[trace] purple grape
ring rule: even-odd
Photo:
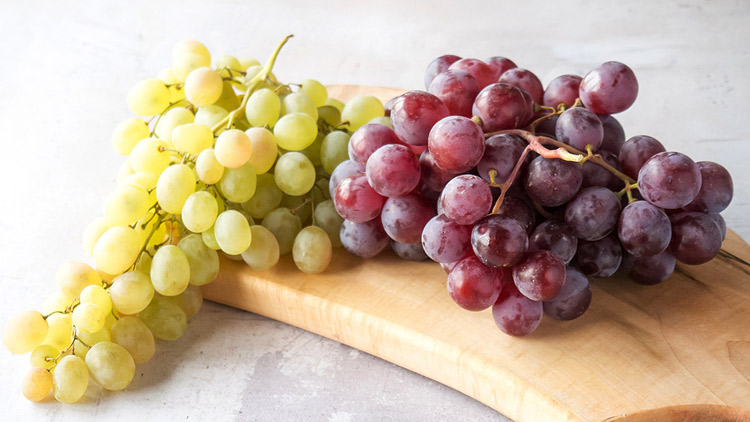
[[[580,317],[589,307],[592,297],[592,293],[589,281],[586,276],[576,269],[572,267],[566,267],[566,279],[561,291],[556,297],[548,301],[543,302],[543,307],[544,313],[554,319],[564,321],[571,320]]]
[[[717,214],[726,209],[733,197],[733,182],[730,174],[724,167],[717,163],[706,161],[696,162],[701,175],[701,187],[699,193],[693,201],[683,208],[687,211],[692,211],[703,212],[711,214]]]
[[[564,104],[568,107],[572,107],[578,97],[580,83],[582,79],[581,76],[565,74],[557,77],[550,82],[544,92],[542,102],[544,106],[557,108],[560,104]]]
[[[406,244],[398,242],[391,240],[390,245],[395,254],[401,258],[408,261],[423,261],[429,259],[429,258],[423,249],[421,243]]]
[[[391,122],[396,135],[404,142],[410,145],[417,146],[422,146],[427,145],[428,136],[433,125],[445,117],[449,116],[449,110],[438,97],[423,91],[411,91],[401,95],[400,100],[395,103],[391,112]]]
[[[529,238],[529,243],[528,252],[539,250],[548,250],[552,252],[562,260],[567,265],[573,258],[576,252],[578,243],[578,238],[574,235],[573,231],[568,225],[561,221],[553,220],[547,220],[536,227]]]
[[[450,65],[449,70],[452,70],[456,69],[468,72],[475,79],[480,90],[489,85],[497,81],[495,77],[495,73],[490,66],[478,59],[468,58],[464,58],[455,62]]]
[[[493,81],[496,82],[506,71],[517,67],[517,65],[511,60],[507,58],[499,56],[494,56],[485,60],[485,63],[492,69],[494,73],[494,77]]]
[[[461,225],[454,222],[441,213],[429,221],[425,226],[422,232],[421,239],[421,244],[428,257],[436,262],[445,263],[455,262],[466,256],[471,249],[471,241],[472,225]]]
[[[504,183],[520,158],[526,146],[526,142],[517,135],[507,134],[497,134],[487,139],[485,142],[484,154],[477,165],[477,169],[479,176],[489,183],[492,181],[489,175],[489,170],[495,170],[497,173],[494,178],[495,183]]]
[[[364,173],[356,173],[342,180],[336,189],[334,197],[334,205],[336,210],[343,218],[351,220],[357,223],[361,223],[375,219],[380,214],[386,199],[375,191],[369,184]]]
[[[480,177],[472,175],[461,175],[452,179],[445,187],[441,195],[439,202],[443,213],[449,218],[459,224],[472,224],[488,214],[492,205],[492,194],[488,186]]]
[[[462,173],[469,171],[478,164],[484,154],[485,144],[484,135],[481,128],[471,119],[461,116],[450,116],[444,118],[436,123],[429,133],[428,146],[435,164],[445,172]]]
[[[620,216],[618,226],[618,236],[622,246],[629,254],[640,257],[653,256],[662,252],[668,247],[672,236],[671,222],[663,210],[645,201],[636,201],[626,206]]]
[[[350,160],[345,160],[338,165],[333,171],[329,180],[329,189],[331,198],[335,198],[335,193],[336,189],[341,181],[347,177],[352,175],[361,171],[358,164]]]
[[[705,263],[714,258],[720,250],[722,242],[721,229],[710,215],[696,212],[682,212],[671,217],[672,229],[672,238],[669,247],[669,251],[678,261],[691,265],[697,265]]]
[[[599,152],[608,151],[612,153],[616,156],[618,155],[625,141],[625,133],[623,128],[615,118],[609,115],[598,115],[603,127],[603,140],[601,145],[599,148]]]
[[[503,287],[498,299],[492,307],[492,313],[495,323],[501,331],[507,334],[519,337],[528,335],[534,331],[539,325],[543,316],[543,306],[542,302],[532,300],[521,294],[513,283],[506,283]]]
[[[425,186],[436,192],[442,191],[445,186],[456,174],[454,173],[447,172],[439,168],[435,162],[430,151],[426,149],[420,156],[419,161],[421,169],[421,180]]]
[[[348,151],[350,160],[357,163],[360,167],[360,171],[364,171],[366,163],[371,155],[382,146],[390,144],[401,144],[401,142],[392,129],[385,125],[373,123],[369,123],[364,125],[354,132],[351,137],[348,146]]]
[[[494,267],[510,267],[519,261],[526,251],[528,244],[527,233],[517,221],[495,215],[490,215],[479,221],[474,227],[471,233],[471,245],[476,256],[486,265]]]
[[[401,100],[401,95],[399,95],[394,97],[387,101],[384,105],[385,116],[391,117],[390,116],[391,111],[396,103]]]
[[[480,311],[490,307],[496,302],[503,286],[503,274],[500,270],[486,266],[475,257],[470,256],[458,262],[451,270],[448,276],[447,283],[448,292],[452,299],[463,308],[472,311]]]
[[[583,176],[582,187],[599,186],[605,187],[611,190],[618,191],[624,187],[624,181],[612,173],[604,167],[592,161],[588,161],[583,164],[582,169]],[[613,167],[619,170],[620,165],[616,155],[608,151],[600,150],[596,152],[602,157],[602,159]]]
[[[468,118],[472,117],[471,111],[474,100],[479,91],[477,83],[472,75],[462,70],[454,69],[442,73],[436,76],[428,88],[428,92],[438,97],[447,107],[451,115],[456,115],[463,116]]]
[[[663,145],[657,140],[649,136],[641,135],[629,138],[623,145],[619,153],[619,160],[624,173],[634,179],[637,179],[639,170],[647,160],[658,153],[666,151]]]
[[[491,132],[509,129],[515,129],[525,126],[533,116],[533,102],[529,102],[522,90],[510,84],[497,83],[488,86],[480,91],[475,100],[472,109],[472,114],[481,118],[481,125],[484,132]]]
[[[631,280],[639,284],[646,285],[653,285],[661,283],[669,277],[674,271],[676,260],[667,250],[661,253],[650,257],[636,257],[625,253],[622,265],[623,269]]]
[[[347,251],[354,255],[364,258],[371,258],[378,254],[388,245],[389,239],[383,228],[379,219],[375,219],[364,223],[356,223],[350,220],[344,220],[340,232],[340,237],[342,244]]]
[[[427,223],[435,214],[434,208],[430,205],[428,201],[419,195],[414,193],[410,193],[401,197],[388,198],[385,202],[381,215],[381,221],[384,229],[390,238],[401,243],[416,243],[421,241],[421,235],[424,228]]]
[[[389,144],[381,147],[373,153],[367,161],[366,170],[367,181],[378,194],[388,197],[403,196],[416,188],[421,178],[421,171],[418,158],[405,145]]]
[[[661,208],[674,209],[684,207],[695,199],[701,189],[701,174],[699,168],[694,161],[687,156],[677,152],[661,152],[650,158],[641,168],[638,174],[638,190],[645,200]]]
[[[532,160],[526,172],[525,185],[526,192],[532,200],[546,207],[555,207],[564,204],[574,197],[581,186],[583,177],[579,164],[556,159],[549,159],[539,156]]]
[[[470,247],[469,250],[465,256],[453,262],[441,263],[439,263],[441,267],[446,274],[450,274],[450,272],[453,268],[459,262],[463,259],[469,257],[475,257],[473,251]]]
[[[461,59],[459,56],[451,55],[443,55],[433,60],[427,67],[425,73],[425,89],[428,89],[431,83],[435,77],[441,73],[445,72],[449,68],[451,64]]]
[[[501,205],[498,211],[495,215],[506,218],[512,219],[518,222],[527,234],[530,234],[534,228],[535,222],[535,210],[524,200],[516,196],[505,196]]]
[[[612,114],[624,111],[634,103],[638,93],[638,84],[634,72],[627,66],[619,62],[611,61],[602,64],[584,76],[579,87],[579,96],[586,108],[597,114]]]
[[[513,268],[513,280],[517,288],[523,295],[532,300],[543,301],[552,299],[559,294],[565,281],[565,265],[562,260],[550,251],[544,250],[538,250],[533,252],[528,252]]]
[[[575,258],[576,265],[585,275],[598,278],[608,277],[614,274],[621,264],[623,252],[620,244],[615,234],[613,234],[593,242],[583,240],[579,241],[577,252]]]
[[[726,222],[725,221],[723,217],[719,214],[710,214],[710,215],[714,220],[719,228],[720,229],[722,241],[726,238],[727,230]]]
[[[532,72],[526,69],[518,68],[514,68],[508,70],[502,74],[495,82],[511,84],[526,91],[532,98],[535,103],[542,105],[544,93],[544,89],[542,84],[538,77]]]
[[[567,205],[565,212],[565,220],[578,238],[590,241],[598,240],[609,234],[616,227],[621,208],[620,200],[611,190],[601,187],[589,187],[581,190]]]
[[[536,135],[542,136],[546,136],[551,138],[556,139],[556,132],[555,134],[557,120],[559,119],[559,115],[553,115],[541,121],[536,125],[535,129]]]
[[[587,146],[591,145],[593,151],[595,151],[601,146],[603,139],[603,126],[597,115],[588,110],[578,107],[567,109],[562,113],[558,119],[556,125],[556,139],[584,152]]]

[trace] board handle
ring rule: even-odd
[[[687,405],[671,406],[647,410],[625,415],[621,415],[610,417],[601,422],[651,422],[655,421],[664,422],[750,422],[750,410],[744,410],[740,408],[720,405],[702,404],[696,405]]]

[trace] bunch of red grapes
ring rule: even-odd
[[[718,254],[727,229],[720,214],[733,197],[733,181],[725,168],[713,162],[695,162],[683,153],[667,152],[661,143],[648,135],[625,139],[623,128],[612,115],[632,106],[639,88],[633,70],[619,62],[606,62],[583,76],[565,75],[554,78],[545,90],[537,76],[500,56],[483,61],[448,55],[435,59],[427,68],[425,79],[426,91],[410,91],[386,103],[393,129],[383,124],[366,124],[351,136],[348,159],[336,168],[330,180],[336,210],[345,219],[340,234],[343,245],[352,254],[366,258],[377,255],[390,243],[396,255],[411,260],[433,259],[446,270],[448,293],[459,306],[473,312],[490,308],[498,328],[511,335],[524,337],[536,329],[544,314],[561,321],[580,317],[590,305],[592,295],[588,277],[609,277],[620,268],[634,281],[648,286],[662,282],[674,271],[675,263],[703,264]]]

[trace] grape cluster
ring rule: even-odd
[[[620,267],[637,283],[650,285],[662,282],[673,272],[676,260],[688,264],[703,264],[718,254],[727,229],[719,213],[727,207],[734,193],[731,176],[720,164],[694,161],[679,152],[669,152],[654,138],[638,135],[626,140],[623,128],[612,115],[628,109],[635,101],[639,86],[632,70],[620,62],[606,62],[583,76],[563,75],[552,80],[545,90],[536,75],[501,56],[484,61],[445,55],[428,64],[425,77],[426,91],[410,91],[386,103],[392,126],[367,124],[353,134],[349,146],[349,158],[335,170],[330,182],[336,210],[346,219],[341,230],[341,242],[350,253],[369,258],[384,249],[389,242],[397,255],[410,260],[433,259],[446,271],[448,295],[461,307],[474,312],[490,308],[497,326],[508,335],[525,336],[536,330],[544,314],[561,321],[580,317],[590,305],[592,294],[588,277],[611,277]]]
[[[347,158],[348,128],[384,115],[383,103],[371,96],[358,97],[346,104],[328,97],[326,88],[311,78],[296,84],[281,84],[270,71],[286,38],[263,67],[257,60],[224,56],[216,59],[212,68],[209,50],[197,41],[182,41],[173,50],[172,65],[156,77],[135,84],[127,95],[127,103],[135,116],[116,126],[111,141],[116,152],[129,157],[117,174],[118,185],[105,200],[102,217],[91,223],[84,233],[84,243],[94,265],[73,261],[62,264],[56,275],[58,290],[38,311],[25,311],[6,323],[2,341],[13,354],[31,353],[31,370],[23,379],[23,394],[31,401],[43,400],[51,392],[59,402],[76,402],[83,396],[91,379],[106,390],[126,389],[135,374],[135,365],[148,361],[155,353],[155,339],[176,340],[185,332],[188,319],[202,307],[200,287],[214,280],[219,272],[219,252],[259,271],[271,269],[282,255],[291,253],[296,267],[307,273],[320,273],[329,265],[343,220],[336,212],[328,190],[328,174]]]

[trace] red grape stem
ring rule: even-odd
[[[531,149],[528,145],[523,151],[519,159],[505,182],[501,184],[497,184],[493,182],[488,185],[500,188],[501,192],[492,209],[491,214],[496,214],[498,213],[504,199],[505,195],[517,177],[517,176],[520,171],[520,169],[525,161],[526,157]],[[491,175],[491,179],[493,180],[496,173]]]
[[[622,198],[622,196],[626,194],[628,199],[628,203],[631,203],[636,201],[632,194],[632,190],[638,188],[638,183],[626,183],[625,187],[620,191],[615,193],[616,194],[618,198]]]

